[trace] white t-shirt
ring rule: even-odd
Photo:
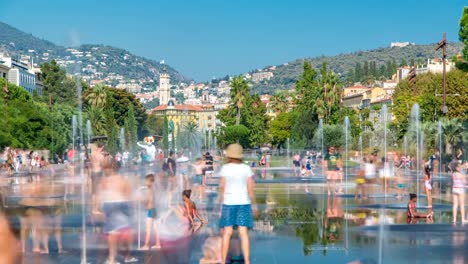
[[[238,164],[230,163],[222,166],[220,173],[220,176],[224,178],[225,180],[224,199],[223,204],[228,205],[241,205],[250,204],[251,202],[248,194],[248,190],[247,186],[248,178],[254,175],[251,169],[248,165],[244,164]]]

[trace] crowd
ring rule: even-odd
[[[101,232],[105,234],[108,247],[107,263],[117,263],[119,250],[124,249],[124,263],[138,262],[137,258],[131,254],[134,243],[134,203],[140,204],[144,211],[145,233],[140,250],[160,250],[169,242],[188,238],[203,225],[207,224],[209,218],[204,210],[207,203],[206,190],[219,180],[218,189],[219,219],[215,220],[218,228],[207,228],[211,234],[204,243],[201,263],[224,263],[228,258],[231,241],[239,246],[238,255],[247,264],[250,260],[249,229],[254,226],[254,217],[257,213],[254,190],[254,172],[257,162],[264,171],[271,166],[271,152],[262,152],[253,163],[245,162],[242,147],[237,144],[229,145],[223,154],[224,162],[207,152],[191,161],[183,152],[169,151],[167,158],[159,148],[150,158],[144,150],[134,157],[127,151],[111,156],[102,143],[94,143],[84,157],[88,179],[92,219],[101,219],[103,224]],[[402,172],[406,169],[407,157],[394,152],[388,152],[383,158],[374,153],[354,160],[355,167],[346,164],[339,148],[330,145],[325,153],[310,151],[292,154],[293,171],[296,176],[313,177],[317,171],[324,171],[328,200],[326,228],[330,240],[336,239],[336,229],[341,223],[333,219],[344,217],[338,197],[343,193],[343,182],[346,168],[355,181],[355,199],[368,199],[374,194],[376,188],[382,188],[384,195],[395,195],[400,199],[409,192],[409,178]],[[6,169],[10,174],[23,171],[29,172],[27,179],[19,188],[23,198],[18,203],[22,206],[20,235],[22,252],[26,251],[28,229],[31,235],[33,252],[49,254],[48,241],[51,234],[55,238],[59,254],[65,252],[62,243],[62,218],[65,208],[63,196],[69,192],[66,186],[42,180],[38,181],[33,178],[37,174],[53,176],[55,171],[47,163],[47,154],[39,151],[15,150],[8,147],[0,156]],[[417,194],[410,194],[406,213],[409,223],[414,223],[421,219],[433,219],[432,201],[433,177],[439,173],[440,152],[436,151],[421,162],[421,184],[427,199],[427,213],[418,212]],[[463,152],[459,150],[448,166],[452,179],[453,223],[457,222],[459,212],[461,221],[466,223],[465,208],[466,172],[468,163],[462,164]],[[65,177],[73,177],[77,168],[75,150],[70,147],[60,160],[66,164]],[[133,165],[144,170],[134,170],[141,176],[134,178],[129,177],[122,168],[131,168]],[[231,238],[236,229],[239,235],[239,240]],[[140,189],[145,191],[137,195]]]

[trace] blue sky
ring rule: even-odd
[[[433,43],[439,40],[445,30],[450,41],[457,41],[458,24],[465,1],[459,0],[325,0],[321,1],[309,0],[157,0],[150,1],[136,0],[81,0],[77,1],[47,0],[24,0],[20,1],[3,1],[0,5],[0,20],[24,31],[62,45],[73,44],[72,35],[78,36],[80,43],[107,44],[126,49],[136,54],[157,60],[163,59],[184,74],[197,80],[205,80],[230,74],[237,74],[268,65],[281,64],[298,58],[328,55],[387,46],[392,41],[409,41],[424,44]]]

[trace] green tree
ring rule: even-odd
[[[146,111],[141,103],[136,99],[135,95],[124,90],[111,88],[107,88],[107,101],[106,108],[112,109],[116,122],[119,127],[123,127],[128,114],[129,109],[133,108],[134,114],[137,124],[138,137],[144,137],[147,132],[145,128],[145,123],[147,116]]]
[[[464,43],[463,56],[463,60],[457,61],[457,67],[462,70],[466,72],[468,72],[468,7],[464,7],[462,16],[460,20],[460,26],[458,35],[461,42]]]
[[[269,140],[267,133],[269,129],[269,119],[266,114],[267,110],[265,104],[261,102],[259,95],[253,95],[246,99],[246,104],[249,110],[245,112],[244,117],[245,123],[244,121],[245,126],[249,129],[250,133],[249,137],[250,145],[253,146],[259,146]]]
[[[233,78],[230,84],[231,88],[230,92],[231,102],[235,107],[237,111],[236,114],[236,125],[240,125],[241,114],[241,110],[244,104],[246,97],[249,95],[250,91],[249,87],[246,80],[245,80],[243,76],[238,76]]]
[[[177,144],[179,149],[185,149],[189,150],[192,154],[196,155],[200,154],[198,153],[202,148],[202,137],[203,139],[201,132],[199,131],[197,123],[190,121],[183,125],[181,129],[179,130],[178,131]]]
[[[149,114],[145,124],[146,131],[148,131],[149,135],[157,136],[161,137],[163,136],[164,118],[160,116],[153,114]]]
[[[154,98],[153,100],[149,101],[144,104],[144,108],[148,110],[151,110],[155,108],[160,105],[160,103],[159,98]]]
[[[375,78],[381,77],[379,76],[378,75],[376,63],[375,61],[371,61],[369,67],[369,75]]]
[[[43,83],[44,87],[42,95],[40,99],[45,102],[48,102],[50,97],[54,103],[67,103],[75,106],[78,104],[77,95],[76,83],[74,79],[67,77],[65,70],[58,65],[55,60],[50,61],[52,62],[41,64],[41,70],[40,79]]]
[[[136,149],[136,144],[138,140],[138,126],[137,122],[135,118],[135,112],[132,106],[130,108],[127,113],[127,117],[124,123],[125,131],[127,135],[126,136],[126,141],[129,147],[131,153],[135,155],[136,153],[137,147]]]
[[[89,107],[87,111],[86,112],[86,120],[90,120],[94,135],[105,135],[106,133],[106,121],[104,113],[103,108],[93,107]]]
[[[91,88],[87,89],[85,97],[85,98],[90,106],[97,108],[101,108],[105,106],[107,97],[107,92],[105,87],[101,84],[97,84],[97,85]]]
[[[169,122],[167,117],[165,114],[164,118],[163,127],[163,131],[162,146],[164,150],[165,151],[169,150]],[[168,154],[166,153],[165,153],[166,155]]]
[[[364,62],[363,71],[363,78],[366,79],[368,79],[366,78],[370,75],[369,66],[369,62],[367,61]]]
[[[356,82],[360,82],[363,78],[364,77],[364,73],[361,65],[359,62],[356,62],[355,67],[354,74],[355,72],[355,77],[354,81]]]
[[[273,144],[275,144],[281,147],[282,145],[283,147],[287,140],[291,136],[290,133],[292,126],[291,114],[290,113],[282,112],[277,115],[275,119],[271,121],[270,131],[271,137],[272,135]]]
[[[115,119],[113,114],[112,109],[109,108],[105,110],[106,129],[105,127],[107,137],[107,141],[106,148],[113,156],[118,151],[119,131],[118,126]]]
[[[288,98],[286,93],[282,91],[279,91],[272,96],[270,100],[271,107],[276,114],[282,113],[287,111],[289,106]]]
[[[464,139],[466,140],[468,136],[468,133],[463,125],[463,122],[457,118],[452,119],[443,119],[442,125],[443,131],[443,136],[444,144],[446,147],[446,154],[455,154],[454,150],[458,147],[462,147],[463,143],[467,143]]]
[[[237,143],[241,145],[245,148],[249,147],[250,146],[250,142],[249,138],[250,132],[248,128],[243,125],[230,125],[232,126],[227,126],[222,128],[220,132],[217,136],[219,145],[222,146],[226,146],[230,144]]]

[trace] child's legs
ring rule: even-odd
[[[155,236],[156,242],[155,240],[155,245],[159,247],[160,245],[160,241],[159,230],[158,228],[156,219],[154,219],[153,224],[153,225],[155,232]]]
[[[453,195],[453,199],[452,216],[453,219],[451,220],[454,222],[456,222],[457,216],[457,209],[458,207],[459,195],[455,193]]]
[[[461,220],[462,222],[465,221],[466,218],[465,213],[465,195],[464,193],[460,193],[458,196],[459,198],[459,202],[460,210]]]
[[[152,232],[153,219],[151,217],[147,217],[146,220],[146,231],[145,242],[144,247],[148,247],[150,244],[151,230]]]

